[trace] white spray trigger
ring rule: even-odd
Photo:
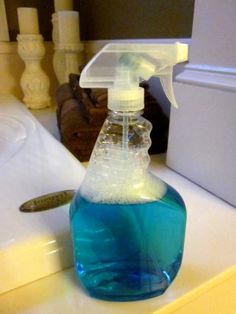
[[[172,83],[173,71],[173,66],[180,62],[188,61],[188,45],[180,43],[168,44],[133,44],[113,43],[105,46],[86,66],[83,70],[80,77],[80,83],[81,87],[108,88],[108,106],[111,110],[118,111],[135,111],[143,108],[144,100],[144,93],[140,91],[139,81],[147,80],[153,76],[159,77],[164,91],[167,97],[173,106],[177,108],[178,106],[174,95]],[[124,72],[121,76],[122,70]]]
[[[175,97],[173,89],[172,79],[173,75],[173,68],[171,68],[169,74],[167,75],[160,75],[160,81],[165,94],[167,98],[170,102],[175,108],[178,108],[178,105],[176,100]]]

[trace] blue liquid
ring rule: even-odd
[[[101,299],[117,301],[124,301],[144,299],[162,294],[168,287],[175,277],[180,267],[182,258],[184,241],[186,218],[185,206],[180,196],[175,190],[168,186],[164,197],[154,202],[138,204],[112,204],[92,203],[83,198],[78,192],[71,205],[70,211],[71,227],[71,233],[73,241],[74,251],[75,269],[79,280],[83,287],[91,296]]]

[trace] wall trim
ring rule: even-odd
[[[17,53],[17,42],[1,42],[0,40],[0,54],[13,54]]]
[[[120,43],[118,42],[127,43],[173,43],[178,41],[184,43],[191,44],[191,39],[189,38],[174,38],[168,39],[162,38],[164,39],[143,39],[111,40],[105,40],[85,41],[80,43],[84,45],[84,52],[88,54],[94,54],[98,52],[104,45],[112,42],[113,43]],[[11,53],[17,53],[17,41],[7,42],[1,42],[0,40],[0,54]],[[49,50],[53,50],[54,49],[53,42],[49,41],[44,41],[45,45]]]
[[[175,81],[181,83],[199,86],[203,86],[207,87],[230,91],[236,91],[236,68],[229,68],[217,66],[202,64],[191,64],[191,63],[185,66],[184,71],[175,77]]]
[[[11,41],[13,42],[0,42],[0,55],[3,54],[17,54],[17,42],[15,41]],[[44,44],[45,44],[46,52],[52,54],[54,51],[53,43],[50,41],[45,41]]]

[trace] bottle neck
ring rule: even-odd
[[[123,81],[120,86],[120,84],[116,82],[114,87],[110,88],[108,88],[108,108],[113,111],[129,112],[141,110],[144,108],[144,88],[135,85],[135,86],[128,84],[127,84]]]
[[[124,112],[120,111],[116,111],[108,110],[108,116],[115,119],[121,119],[122,121],[123,117],[126,117],[132,119],[138,118],[143,114],[143,110],[133,111]]]
[[[122,144],[122,149],[127,150],[128,150],[130,141],[130,132],[134,127],[134,125],[138,123],[141,118],[141,114],[143,113],[142,109],[137,111],[129,111],[125,112],[117,111],[110,111],[108,115],[108,121],[111,123],[117,125],[120,129],[121,134],[122,132],[122,137],[120,140]]]

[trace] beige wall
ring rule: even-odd
[[[16,96],[21,98],[22,97],[22,93],[21,93],[19,84],[20,76],[23,70],[24,66],[23,62],[20,59],[17,53],[16,43],[0,43],[0,93],[10,93],[16,95]]]

